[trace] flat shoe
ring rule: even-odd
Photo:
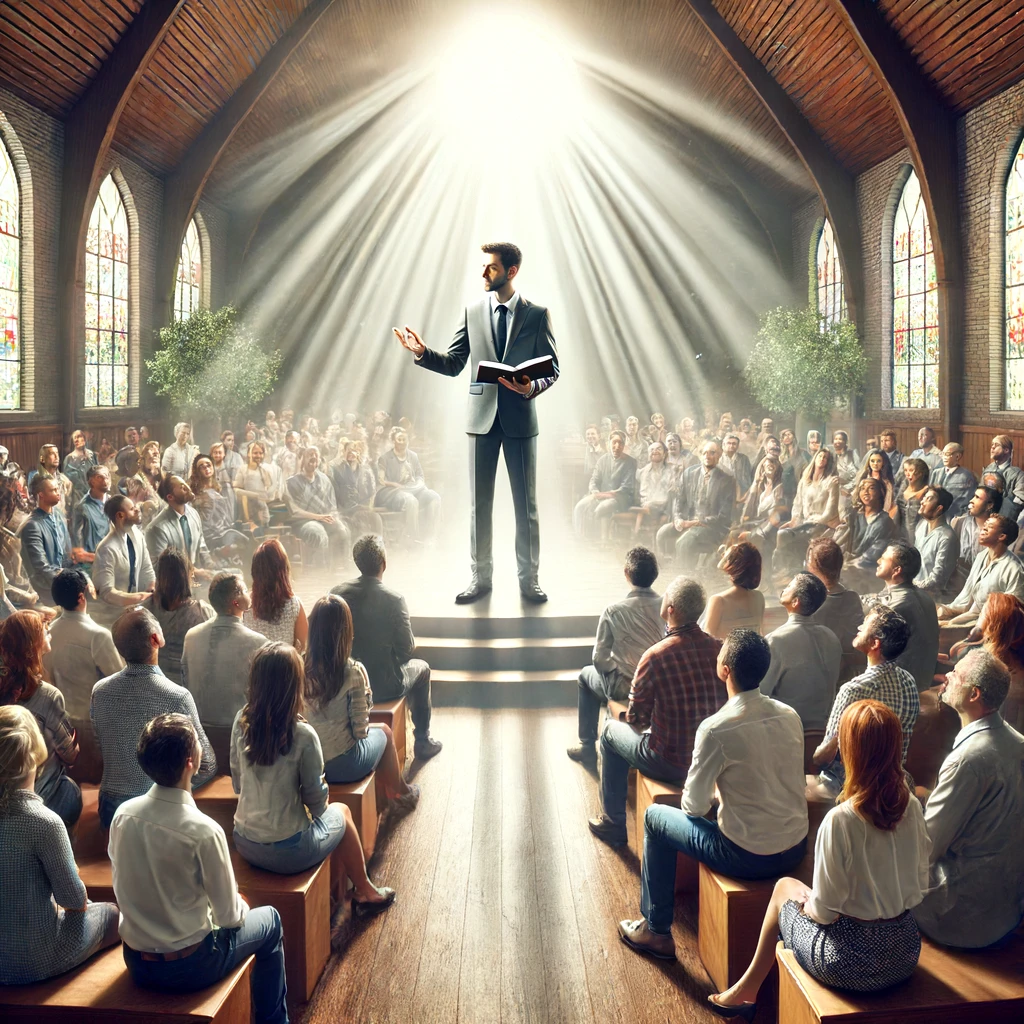
[[[353,898],[352,903],[353,915],[358,918],[364,918],[378,914],[387,909],[395,902],[396,892],[393,888],[374,886],[378,893],[384,898],[379,901],[363,901]]]
[[[734,1006],[728,1006],[718,1003],[709,994],[708,999],[708,1004],[714,1013],[723,1018],[740,1018],[746,1021],[753,1021],[756,1013],[756,1003],[746,1003]]]

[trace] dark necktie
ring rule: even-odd
[[[128,592],[132,593],[136,592],[136,557],[135,548],[130,535],[126,534],[125,536],[129,562],[129,575]]]
[[[181,515],[179,520],[186,547],[185,555],[191,562],[192,538],[190,527],[186,515]]]
[[[498,340],[497,349],[499,359],[505,359],[505,350],[507,343],[507,321],[508,307],[503,304],[497,305],[498,323]]]

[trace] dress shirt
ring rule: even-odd
[[[944,511],[947,519],[966,513],[968,504],[979,484],[973,472],[963,466],[958,466],[948,470],[944,465],[930,471],[929,486],[945,488],[954,498],[950,507]]]
[[[37,507],[29,514],[17,532],[22,544],[22,553],[30,582],[44,603],[51,601],[50,587],[55,576],[60,570],[71,566],[71,537],[63,513],[57,508],[48,513]]]
[[[894,662],[914,676],[919,692],[934,686],[940,631],[934,598],[915,584],[887,585],[879,596],[879,600],[889,605],[905,619],[910,627],[910,636],[906,649]]]
[[[180,666],[182,684],[192,693],[201,722],[213,726],[230,727],[237,713],[245,703],[251,663],[255,654],[267,641],[263,635],[245,626],[239,617],[219,614],[210,620],[194,626],[185,634]]]
[[[719,709],[726,700],[725,687],[718,678],[716,661],[722,642],[708,635],[695,622],[668,630],[665,638],[647,650],[640,659],[630,690],[626,721],[650,732],[650,749],[671,764],[681,769],[680,776],[685,775],[690,763],[696,730],[700,722]]]
[[[841,914],[864,921],[889,920],[918,905],[928,884],[928,863],[930,844],[920,803],[911,792],[905,813],[894,829],[889,831],[878,829],[854,810],[851,801],[844,801],[827,813],[817,833],[811,894],[804,907],[804,912],[819,923],[828,924]]]
[[[102,754],[103,770],[100,791],[119,797],[133,797],[146,792],[152,782],[139,766],[136,756],[137,740],[144,726],[158,715],[166,713],[184,714],[192,720],[202,747],[202,760],[193,784],[198,787],[213,777],[216,772],[216,759],[199,719],[194,700],[188,690],[168,680],[158,665],[131,663],[118,673],[96,683],[92,695],[90,714]]]
[[[97,547],[92,576],[99,599],[110,603],[123,611],[122,607],[108,599],[131,593],[139,593],[148,591],[155,583],[155,574],[143,532],[139,527],[133,525],[123,532],[112,527]],[[135,555],[135,590],[130,590],[130,559],[126,539],[130,532]]]
[[[931,888],[915,914],[924,933],[939,942],[957,947],[983,947],[1012,931],[1024,915],[1024,738],[995,712],[968,725],[959,732],[940,769],[938,779],[925,807],[925,821],[931,841]]]
[[[925,462],[929,468],[929,472],[943,466],[942,461],[941,450],[937,447],[933,445],[927,453],[921,448],[917,448],[912,451],[909,458],[918,458]]]
[[[192,464],[195,456],[199,454],[199,447],[191,443],[181,446],[175,442],[166,448],[161,459],[161,470],[166,475],[176,475],[187,481],[190,477]]]
[[[980,528],[979,520],[969,514],[952,519],[950,525],[959,538],[959,560],[969,568],[973,563],[978,554],[982,549],[978,539]],[[988,516],[987,512],[982,518],[982,524]]]
[[[610,453],[601,456],[590,479],[589,489],[591,494],[600,493],[611,493],[619,508],[626,509],[633,505],[636,485],[637,467],[635,460],[623,453],[618,459]]]
[[[747,852],[758,855],[775,855],[796,846],[808,834],[808,814],[805,790],[803,728],[798,715],[788,706],[763,695],[757,689],[732,696],[718,712],[705,719],[697,729],[692,759],[682,795],[681,808],[688,816],[703,817],[710,811],[717,788],[720,803],[717,819],[722,834]]]
[[[43,656],[44,674],[63,694],[68,715],[74,720],[88,721],[92,688],[101,679],[119,672],[125,666],[114,645],[110,631],[94,621],[87,612],[64,610],[49,628],[51,650]]]
[[[180,514],[168,503],[153,519],[145,530],[146,543],[151,559],[154,564],[165,549],[172,547],[181,550],[195,567],[209,568],[213,563],[205,541],[200,513],[190,504],[184,506],[184,514]],[[187,542],[181,519],[188,520],[191,543]]]
[[[741,495],[745,494],[750,487],[753,480],[753,472],[748,457],[738,450],[732,457],[724,454],[719,458],[718,467],[736,480],[737,493]]]
[[[914,582],[918,588],[932,594],[938,595],[945,591],[955,571],[959,550],[959,542],[953,530],[943,518],[934,528],[927,520],[921,519],[917,524],[915,534],[915,544],[921,556],[922,567]]]
[[[793,503],[791,518],[794,525],[810,523],[827,525],[838,519],[840,482],[838,476],[833,475],[820,480],[800,480]]]
[[[860,458],[856,450],[847,448],[842,454],[835,453],[836,472],[839,478],[841,488],[850,488],[855,480],[860,468]]]
[[[198,943],[215,928],[240,928],[249,908],[238,892],[224,829],[198,809],[190,793],[153,784],[145,793],[119,806],[111,823],[108,847],[115,898],[120,912],[119,934],[126,945],[139,952],[172,952]]]
[[[814,621],[812,617],[791,613],[786,622],[765,637],[771,650],[771,661],[767,672],[760,685],[760,692],[796,710],[804,730],[824,730],[835,696],[842,658],[842,645],[831,629]]]
[[[660,506],[667,506],[670,499],[670,491],[674,484],[674,476],[671,470],[663,463],[658,464],[648,463],[638,471],[637,482],[639,493],[638,504],[643,507]]]
[[[76,450],[66,454],[63,463],[63,474],[72,483],[72,504],[74,505],[89,493],[88,474],[91,467],[99,463],[93,450],[86,449],[80,456]]]
[[[894,450],[891,452],[883,452],[889,461],[893,477],[897,482],[901,482],[904,478],[901,471],[906,456],[898,450]]]
[[[716,466],[707,472],[702,464],[688,467],[682,474],[678,491],[673,503],[672,519],[697,520],[697,525],[724,539],[731,523],[735,505],[735,481]]]
[[[381,487],[386,482],[398,484],[405,490],[415,491],[424,488],[424,476],[419,459],[415,452],[407,450],[404,458],[399,458],[391,448],[377,459],[378,475],[378,483]]]
[[[232,476],[247,464],[240,454],[232,449],[225,448],[224,466]]]
[[[895,539],[896,525],[890,516],[882,510],[869,517],[865,514],[857,514],[850,519],[851,532],[853,536],[851,554],[857,566],[868,569],[874,569],[885,548]]]
[[[82,548],[88,552],[94,553],[99,543],[106,535],[110,526],[110,522],[104,513],[104,504],[109,495],[105,495],[103,499],[96,499],[89,492],[74,506],[72,517],[72,538],[74,546]]]
[[[593,665],[606,677],[615,676],[622,689],[628,688],[641,658],[647,649],[660,642],[665,635],[665,624],[660,615],[661,598],[651,587],[635,587],[620,601],[608,606],[600,616],[592,657]]]
[[[310,827],[310,818],[319,818],[327,807],[329,792],[324,776],[324,760],[319,738],[314,728],[305,721],[296,721],[291,745],[287,753],[280,753],[272,765],[252,765],[245,751],[246,742],[240,723],[241,709],[232,724],[230,747],[231,778],[234,790],[239,796],[233,826],[245,838],[256,843],[272,843],[286,839]]]
[[[369,731],[369,713],[372,706],[372,694],[365,666],[349,658],[340,688],[334,698],[322,710],[307,700],[304,714],[309,724],[315,729],[320,741],[324,760],[328,762],[352,749],[358,741],[365,738]]]
[[[1024,567],[1016,556],[1008,551],[998,558],[990,559],[990,550],[984,547],[975,559],[963,589],[951,603],[953,607],[967,609],[973,612],[980,612],[989,592],[1006,592],[1024,600]]]
[[[141,606],[149,611],[160,625],[165,642],[158,652],[158,663],[160,668],[171,682],[183,684],[181,677],[181,661],[185,636],[194,627],[211,620],[215,617],[215,610],[205,601],[189,597],[178,607],[169,610],[164,608],[156,593],[147,596]]]
[[[372,469],[365,465],[358,465],[354,470],[347,462],[333,466],[331,474],[334,486],[337,507],[343,513],[350,512],[361,506],[366,507],[372,506],[377,490],[376,479]]]
[[[211,487],[204,488],[194,499],[193,504],[199,513],[203,528],[204,537],[208,546],[216,549],[234,543],[238,539],[237,534],[229,537],[229,531],[233,531],[235,519],[234,496],[230,483],[224,483],[220,492]]]
[[[311,481],[304,473],[299,473],[289,478],[286,483],[285,496],[289,508],[293,515],[298,511],[318,515],[330,515],[337,516],[338,512],[334,486],[326,474],[317,469]]]
[[[1024,471],[1017,467],[1012,465],[1008,458],[1005,462],[1001,463],[992,462],[984,468],[983,473],[999,472],[1003,477],[1005,484],[1005,494],[1015,506],[1018,514],[1024,506]]]

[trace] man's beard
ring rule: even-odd
[[[485,284],[485,290],[490,291],[498,291],[502,289],[508,281],[508,276],[507,272],[493,280],[488,280]]]

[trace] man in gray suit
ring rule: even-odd
[[[931,688],[934,682],[939,644],[939,627],[934,598],[914,584],[914,579],[920,573],[922,561],[920,552],[910,544],[900,541],[891,544],[884,550],[878,562],[877,575],[886,584],[878,600],[887,604],[901,615],[910,626],[910,634],[906,649],[893,661],[913,675],[919,691]]]
[[[533,399],[556,381],[559,369],[548,309],[529,302],[515,290],[514,283],[523,256],[518,248],[508,242],[483,245],[486,257],[482,274],[487,297],[467,308],[446,354],[427,348],[417,333],[409,328],[394,331],[404,347],[415,354],[417,364],[438,373],[456,377],[471,362],[467,432],[470,436],[472,578],[469,587],[456,597],[457,603],[470,603],[483,597],[492,590],[492,509],[497,461],[502,447],[512,490],[516,521],[515,545],[520,589],[524,599],[538,603],[548,600],[538,583],[539,559],[539,523],[536,499],[536,440],[539,429]],[[476,382],[478,364],[483,360],[515,365],[550,355],[554,361],[554,377],[500,381],[500,385]]]

